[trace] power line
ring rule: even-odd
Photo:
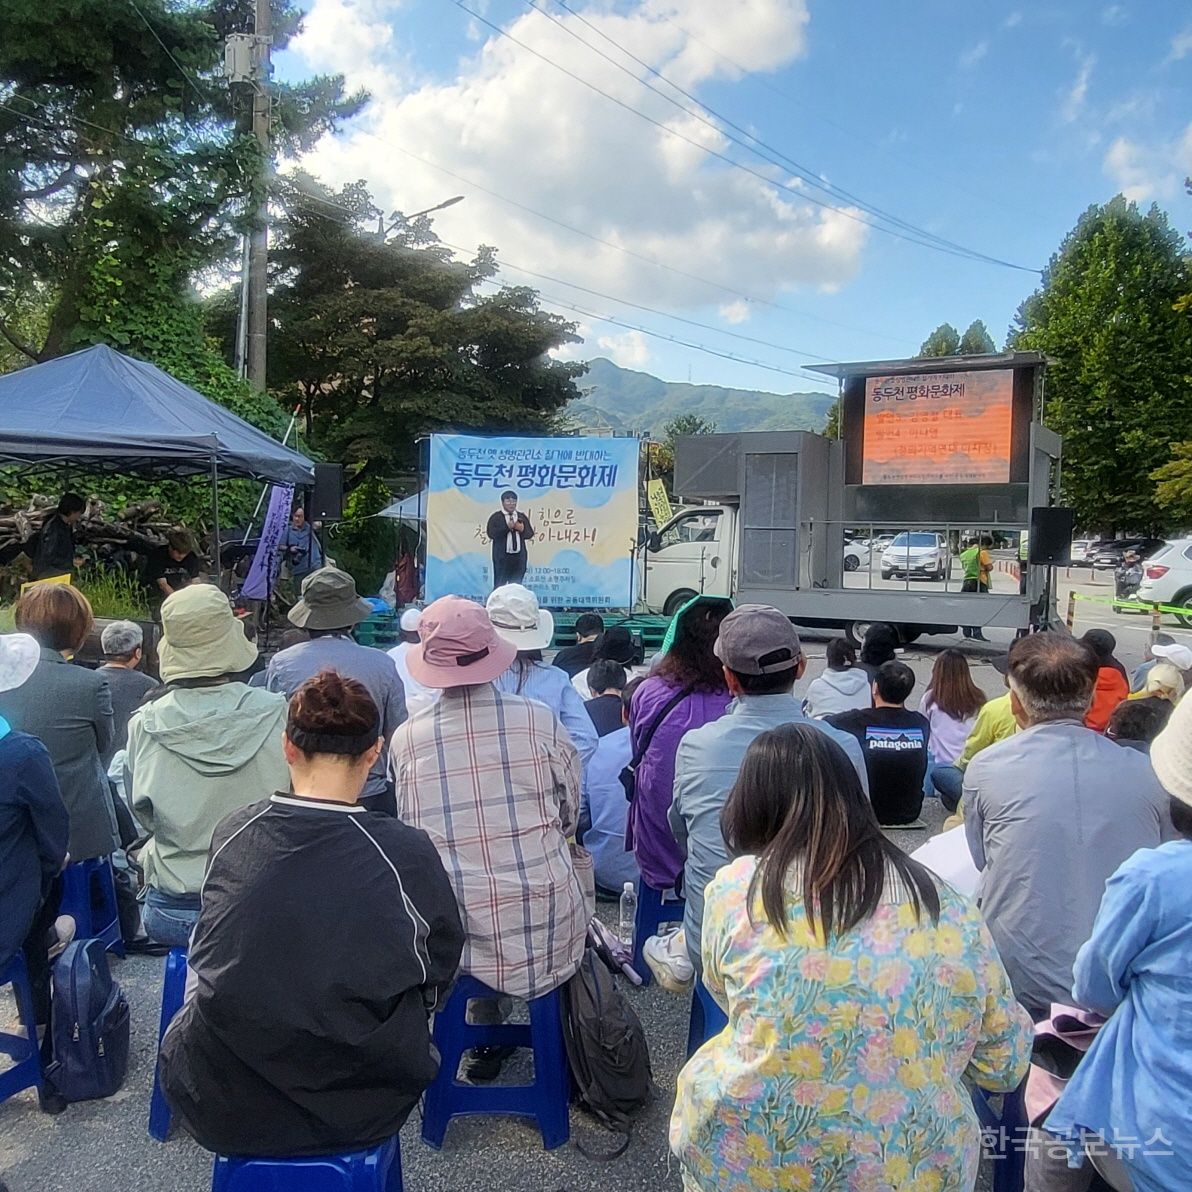
[[[811,381],[818,385],[823,385],[823,378],[816,376],[728,353],[647,328],[612,316],[602,315],[561,299],[545,294],[539,294],[541,298],[551,304],[598,322],[607,323],[665,341],[669,343],[740,364],[752,366],[793,378]],[[482,284],[501,288],[503,284],[486,278]],[[834,396],[834,392],[819,390],[829,396]]]
[[[912,223],[838,185],[822,179],[816,171],[802,164],[760,138],[756,134],[734,122],[718,110],[713,108],[627,48],[575,9],[565,0],[554,0],[558,5],[606,41],[692,102],[703,112],[707,113],[758,147],[746,144],[735,137],[728,138],[773,164],[785,164],[810,185],[859,206],[877,216],[915,234],[947,246],[970,254],[976,259],[1024,270],[1025,268],[989,255],[955,242]],[[730,59],[725,59],[747,76],[752,73]],[[713,122],[702,121],[722,135],[724,130]],[[827,123],[847,133],[846,129],[825,117],[821,117]],[[683,32],[682,27],[669,18],[665,19]],[[961,187],[966,193],[979,197],[974,191]],[[560,23],[561,27],[574,36],[574,31]],[[785,94],[762,79],[779,95]],[[535,0],[524,1],[537,9]],[[718,53],[715,48],[700,42],[714,53]],[[686,34],[698,41],[691,33]],[[581,39],[586,46],[591,44]]]
[[[911,223],[835,184],[825,181],[811,168],[804,165],[736,123],[669,78],[648,62],[638,56],[562,0],[554,0],[560,7],[615,48],[696,106],[690,109],[636,74],[582,37],[570,26],[554,17],[533,0],[525,0],[525,3],[603,59],[686,114],[693,116],[710,129],[770,164],[787,167],[809,185],[836,199],[852,203],[878,218],[893,224],[918,237],[986,262],[1021,268],[947,239]],[[738,136],[726,133],[721,125],[733,130]]]
[[[674,320],[704,330],[775,350],[827,363],[832,362],[832,358],[736,332],[665,311],[630,300],[607,294],[576,283],[541,273],[503,260],[498,260],[500,266],[546,282],[562,285],[605,300],[634,308],[660,317]],[[439,241],[447,247],[466,255],[470,250],[446,241]]]
[[[902,345],[902,341],[887,335],[841,322],[782,303],[756,296],[732,286],[684,270],[568,223],[538,210],[498,192],[366,129],[359,129],[361,133],[375,140],[386,147],[438,171],[459,182],[510,206],[600,245],[680,277],[715,289],[751,304],[764,306],[845,330]]]
[[[677,139],[720,161],[757,179],[769,187],[786,191],[802,201],[811,203],[865,226],[884,232],[893,237],[950,255],[987,262],[1014,269],[1034,273],[1039,271],[964,249],[957,250],[912,236],[870,221],[769,176],[680,132],[672,127],[610,94],[524,42],[470,8],[461,0],[453,0],[457,7],[501,36],[512,42],[583,86]]]
[[[202,103],[207,105],[210,101],[210,97],[204,95],[193,78],[182,66],[140,8],[134,0],[128,0],[130,6],[136,13],[178,71]]]

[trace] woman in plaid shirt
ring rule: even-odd
[[[557,717],[539,701],[497,690],[492,684],[513,662],[517,648],[498,635],[483,608],[459,597],[445,597],[428,606],[420,620],[421,643],[410,650],[407,663],[416,682],[444,692],[439,702],[395,730],[390,751],[399,819],[428,833],[439,851],[458,902],[466,937],[460,969],[501,993],[529,1000],[554,990],[576,972],[583,951],[588,915],[584,890],[574,868],[568,842],[577,825],[582,771],[577,752]]]

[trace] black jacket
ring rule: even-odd
[[[506,555],[507,537],[509,531],[504,511],[496,511],[490,517],[485,530],[492,543],[492,551],[494,559]],[[534,537],[535,532],[527,515],[519,509],[518,517],[525,527],[521,535],[521,548],[518,554],[526,555],[526,543]]]
[[[455,977],[464,935],[455,897],[429,836],[383,814],[359,808],[277,795],[227,816],[216,829],[190,959],[199,988],[168,1031],[161,1050],[163,1088],[175,1113],[201,1145],[222,1154],[309,1155],[369,1147],[396,1134],[438,1069],[438,1058],[431,1045],[428,1016]]]
[[[26,548],[31,551],[34,578],[39,579],[74,573],[75,545],[74,529],[55,512],[44,524],[34,540]]]
[[[49,754],[42,742],[26,733],[13,731],[0,738],[0,965],[7,961],[20,947],[54,879],[60,871],[67,851],[69,820]]]
[[[553,661],[554,666],[565,671],[569,677],[573,678],[590,667],[597,642],[593,641],[578,643],[559,650]]]

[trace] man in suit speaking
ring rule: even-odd
[[[527,541],[534,537],[534,530],[527,516],[517,509],[518,497],[514,491],[508,490],[501,494],[502,509],[492,514],[487,525],[487,534],[492,542],[493,562],[493,583],[494,589],[510,583],[522,583],[527,567]]]

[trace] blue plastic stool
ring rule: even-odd
[[[692,998],[687,1046],[687,1058],[691,1057],[703,1044],[723,1030],[728,1024],[727,1016],[706,988],[701,980],[696,980]]]
[[[404,1192],[399,1141],[397,1136],[371,1149],[338,1155],[284,1159],[217,1155],[213,1165],[212,1192]]]
[[[663,923],[682,922],[685,910],[685,901],[681,898],[663,899],[663,892],[653,888],[639,877],[637,885],[637,896],[638,900],[634,933],[633,967],[641,977],[643,988],[652,982],[651,968],[643,962],[642,949],[647,938],[657,933]]]
[[[164,975],[159,1026],[159,1055],[156,1064],[148,1127],[149,1135],[159,1142],[166,1141],[171,1127],[172,1113],[162,1091],[160,1081],[160,1045],[166,1031],[175,1016],[182,1007],[184,1001],[187,967],[187,948],[172,948],[167,956]]]
[[[114,875],[109,857],[100,857],[69,865],[62,873],[62,894],[59,914],[72,916],[76,923],[76,939],[101,939],[107,950],[122,958],[125,954],[116,895]]]
[[[974,1085],[971,1089],[971,1099],[982,1129],[984,1146],[993,1161],[993,1192],[1023,1192],[1025,1177],[1025,1153],[1028,1123],[1025,1107],[1025,1081],[1017,1089],[1003,1095],[1001,1115],[995,1113],[989,1101],[990,1094]]]
[[[0,1052],[15,1062],[0,1074],[0,1102],[28,1088],[36,1088],[40,1099],[42,1088],[42,1071],[39,1053],[32,990],[23,954],[19,950],[0,969],[0,986],[9,985],[13,987],[19,1021],[26,1031],[25,1036],[0,1032]]]
[[[561,997],[558,989],[528,1002],[530,1024],[479,1025],[467,1023],[467,1005],[472,998],[496,999],[501,995],[471,976],[462,976],[445,1006],[435,1015],[433,1035],[441,1057],[439,1072],[425,1094],[422,1139],[436,1149],[441,1149],[451,1117],[466,1115],[511,1115],[535,1118],[547,1151],[562,1145],[569,1140],[569,1117],[570,1075],[562,1036]],[[475,1046],[529,1046],[534,1052],[534,1079],[529,1085],[466,1085],[456,1078],[463,1052]]]

